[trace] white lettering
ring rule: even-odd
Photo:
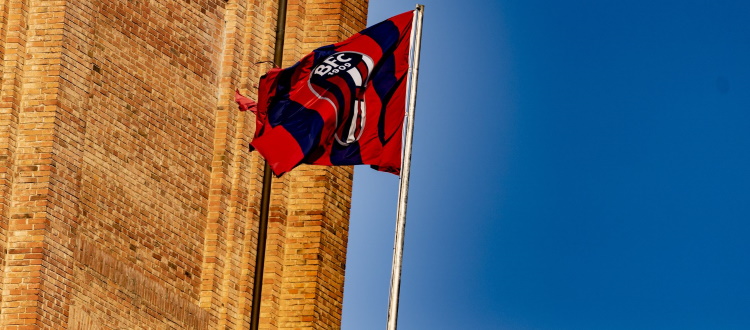
[[[324,64],[325,63],[329,65],[334,67],[338,66],[338,65],[334,57],[332,56],[330,56],[324,60]]]
[[[347,63],[352,61],[354,58],[346,56],[346,53],[339,53],[330,56],[323,60],[323,63],[322,63],[316,67],[313,73],[318,76],[322,76],[326,75],[331,76],[340,72],[344,71],[348,68],[352,67],[352,63]]]
[[[325,65],[320,65],[315,69],[314,74],[321,75],[319,76],[325,75],[329,73],[330,70],[331,72],[332,67]]]
[[[343,57],[347,54],[344,53],[340,53],[339,55],[338,53],[337,60],[340,62],[348,62],[352,60],[352,58],[345,59],[347,58]]]

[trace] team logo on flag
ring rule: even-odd
[[[365,126],[366,110],[364,94],[371,73],[374,67],[374,62],[369,56],[358,52],[344,51],[332,54],[326,57],[321,63],[314,67],[308,81],[309,87],[317,97],[330,103],[336,111],[336,130],[334,135],[335,141],[344,147],[360,139]]]
[[[259,82],[255,134],[250,146],[265,158],[275,175],[279,176],[301,164],[330,165],[348,165],[367,164],[378,170],[396,174],[400,174],[403,130],[406,100],[406,86],[411,48],[412,26],[416,11],[409,11],[390,18],[361,31],[346,40],[317,48],[290,67],[284,69],[274,68],[260,78]],[[250,104],[240,96],[235,97],[242,109],[251,109]]]

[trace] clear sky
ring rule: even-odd
[[[422,0],[426,7],[403,275],[398,329],[750,329],[750,1],[695,0],[650,1]],[[398,177],[362,166],[356,168],[345,291],[343,330],[385,329]],[[369,25],[414,8],[414,1],[370,0]]]

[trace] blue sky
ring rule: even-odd
[[[399,329],[750,329],[750,106],[750,1],[595,1],[423,0],[426,7],[399,320]],[[385,328],[398,177],[362,166],[356,168],[342,326],[346,330]],[[413,1],[370,0],[369,25],[413,8]]]

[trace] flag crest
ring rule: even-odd
[[[405,108],[407,75],[409,67],[410,38],[414,11],[410,11],[393,17],[370,27],[339,43],[320,47],[304,57],[294,65],[285,69],[273,69],[261,78],[259,86],[255,136],[251,144],[267,161],[277,176],[289,171],[301,163],[324,165],[348,165],[367,164],[378,170],[399,174],[401,165],[402,131]]]

